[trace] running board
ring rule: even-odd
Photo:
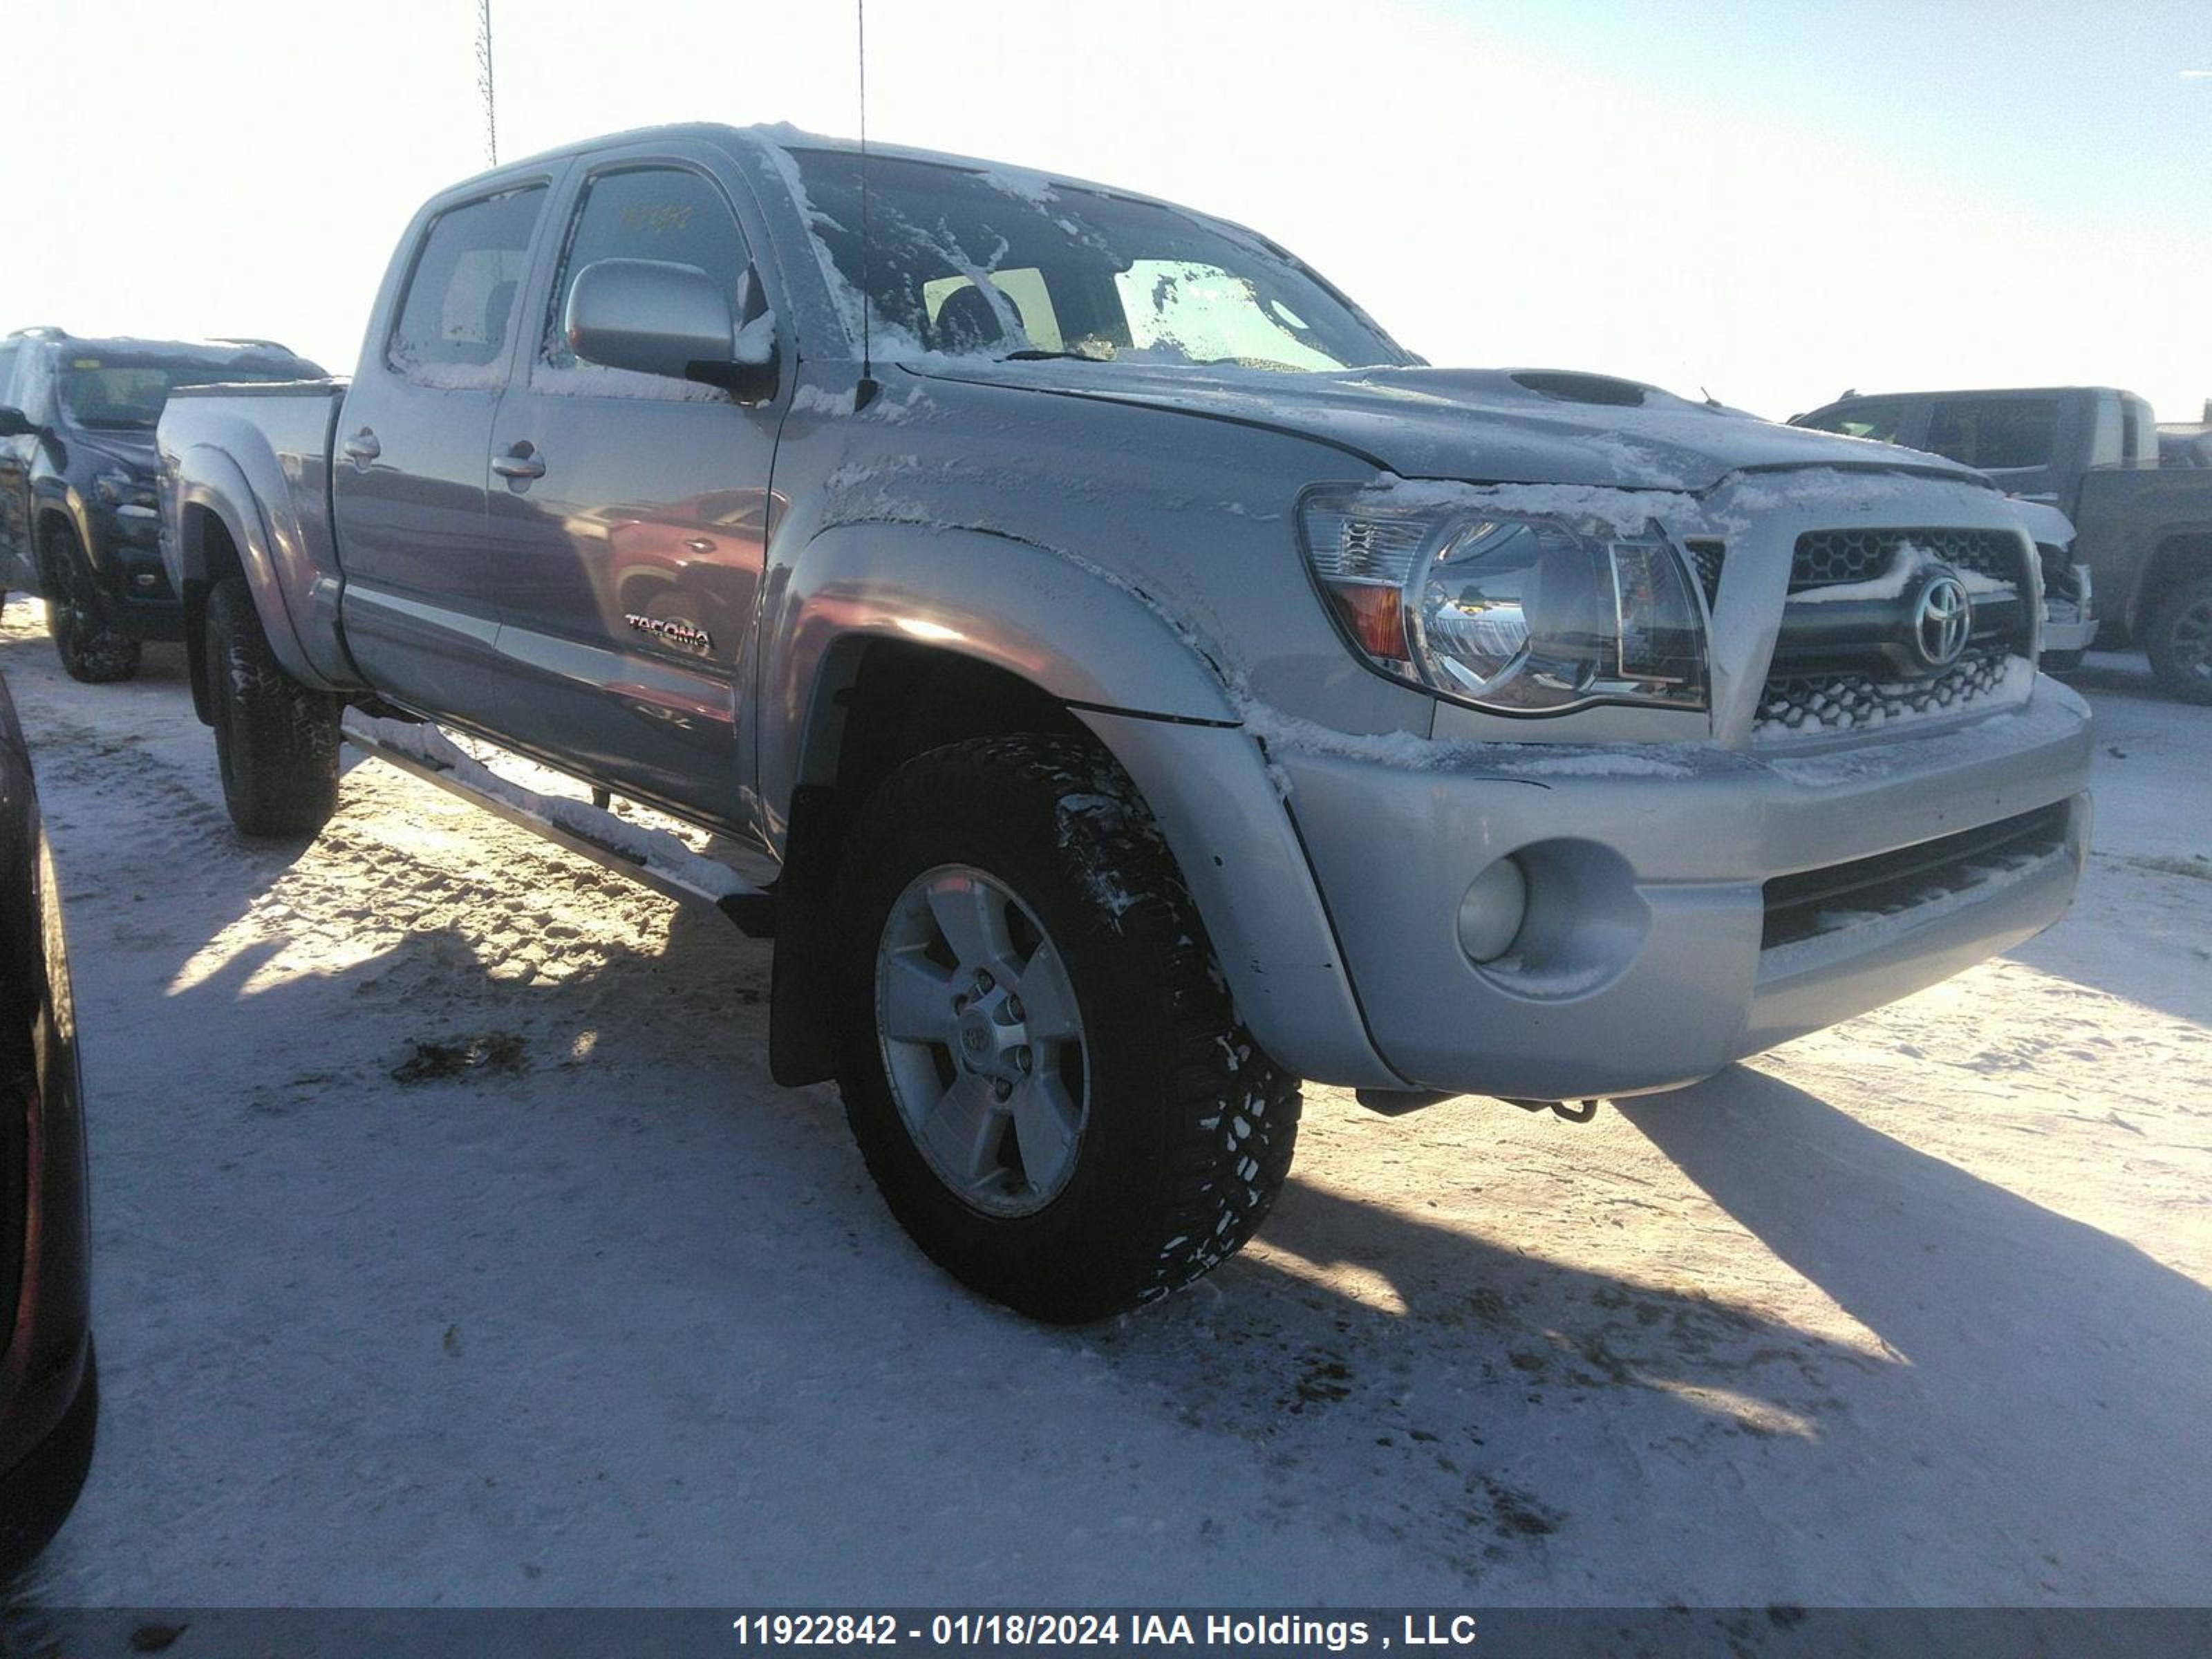
[[[773,893],[723,864],[693,852],[673,835],[626,822],[598,805],[539,793],[495,774],[454,744],[433,725],[373,718],[349,709],[342,727],[343,739],[358,749],[568,851],[674,899],[714,908],[753,939],[774,937],[775,902]]]

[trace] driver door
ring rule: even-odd
[[[737,667],[759,596],[772,507],[769,483],[782,402],[749,407],[703,384],[582,363],[568,351],[560,327],[575,274],[603,258],[647,259],[690,265],[713,276],[738,313],[750,252],[729,193],[706,161],[665,151],[624,151],[606,158],[580,180],[568,209],[561,258],[532,317],[528,349],[492,422],[488,488],[487,567],[501,598],[498,643],[508,731],[520,741],[623,793],[719,823],[740,822]]]

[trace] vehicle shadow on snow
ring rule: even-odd
[[[1762,1537],[1784,1526],[1820,1536],[1849,1509],[1850,1557],[1952,1516],[1928,1547],[1931,1574],[1954,1553],[1983,1595],[2020,1595],[2058,1556],[1996,1565],[2033,1540],[2092,1558],[2127,1552],[2148,1586],[2186,1584],[2191,1545],[2172,1521],[2212,1500],[2212,1467],[2192,1380],[2212,1371],[2212,1291],[2128,1244],[1881,1134],[1801,1088],[1739,1066],[1691,1091],[1621,1103],[1620,1112],[1721,1208],[1872,1334],[1867,1346],[1832,1340],[1716,1290],[1637,1281],[1577,1263],[1571,1225],[1547,1239],[1541,1215],[1498,1216],[1487,1239],[1293,1180],[1255,1249],[1188,1295],[1094,1336],[1133,1379],[1175,1389],[1187,1422],[1245,1435],[1286,1462],[1340,1459],[1348,1435],[1373,1468],[1362,1515],[1405,1544],[1471,1570],[1533,1550],[1604,1549],[1608,1528],[1635,1533],[1651,1503],[1692,1501]],[[1799,1541],[1809,1575],[1796,1594],[1822,1595],[1818,1547]],[[1329,1274],[1365,1282],[1358,1299],[1327,1288]],[[1662,1255],[1649,1260],[1654,1279],[1684,1274]],[[1774,1583],[1753,1550],[1751,1579]]]
[[[134,1501],[149,1461],[180,1493],[233,1480],[281,1496],[299,1482],[340,1514],[352,1498],[315,1471],[333,1436],[367,1464],[455,1469],[528,1429],[547,1504],[585,1506],[646,1477],[593,1470],[609,1454],[576,1430],[623,1399],[666,1437],[653,1455],[690,1483],[669,1520],[712,1539],[737,1488],[870,1490],[880,1450],[837,1420],[878,1387],[886,1410],[974,1385],[979,1355],[1038,1381],[1000,1402],[1006,1444],[1060,1446],[1072,1416],[1112,1434],[1162,1426],[1199,1461],[1152,1455],[1127,1502],[1181,1527],[1222,1443],[1277,1515],[1223,1512],[1200,1523],[1199,1545],[1257,1560],[1265,1523],[1382,1542],[1451,1583],[1604,1549],[1646,1528],[1652,1504],[1690,1500],[1752,1529],[1795,1514],[1817,1527],[1847,1492],[1859,1528],[1918,1527],[1964,1492],[1978,1502],[1958,1528],[1969,1543],[2022,1506],[2098,1528],[2156,1561],[2209,1483],[2189,1380],[2212,1372],[2212,1296],[2130,1247],[1878,1133],[1807,1092],[1748,1068],[1620,1110],[1717,1204],[1881,1340],[1872,1354],[1697,1285],[1662,1242],[1695,1222],[1674,1207],[1653,1217],[1662,1240],[1635,1277],[1577,1261],[1578,1218],[1493,1215],[1480,1235],[1294,1176],[1257,1247],[1166,1304],[1073,1333],[1036,1328],[954,1291],[918,1257],[869,1189],[828,1091],[780,1092],[765,1078],[767,949],[689,909],[641,945],[570,925],[554,940],[532,886],[618,902],[633,890],[585,866],[528,878],[389,848],[348,807],[313,848],[242,848],[210,803],[116,755],[138,810],[193,829],[194,857],[131,843],[115,868],[87,872],[59,838],[94,1081],[125,1041],[155,1043],[228,1080],[172,1103],[155,1127],[110,1120],[95,1158],[107,1166],[100,1297],[114,1383],[88,1514]],[[206,1390],[178,1337],[251,1332],[254,1360],[214,1392],[263,1427],[246,1468],[234,1441],[174,1437],[169,1400]],[[766,1364],[787,1398],[826,1390],[802,1468],[727,1460],[762,1409],[750,1394]],[[973,1493],[979,1536],[1023,1526],[1036,1486],[1019,1480]],[[283,972],[286,947],[343,945],[372,921],[398,936],[367,957],[312,948],[309,970]],[[213,940],[271,897],[258,937],[188,973]],[[441,1491],[422,1496],[504,1518],[502,1489]],[[53,809],[79,811],[74,761],[55,750]],[[222,1218],[245,1200],[257,1218],[252,1252]],[[367,875],[343,890],[316,872],[325,857]],[[1403,1126],[1406,1159],[1423,1158],[1419,1118]],[[380,1310],[373,1332],[347,1310],[363,1298]],[[859,1497],[853,1525],[893,1520]],[[158,1255],[113,1237],[125,1221]]]

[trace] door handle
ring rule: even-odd
[[[343,440],[340,446],[342,455],[359,467],[365,468],[380,456],[380,444],[371,428],[364,427],[360,432]]]
[[[710,538],[703,537],[696,537],[685,539],[684,544],[686,549],[695,553],[702,555],[713,552],[716,547],[715,542]]]
[[[546,471],[545,462],[528,441],[520,441],[513,445],[506,454],[495,455],[490,462],[491,470],[495,474],[512,481],[526,482],[544,477]]]

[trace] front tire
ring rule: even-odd
[[[276,660],[244,580],[234,576],[218,583],[209,595],[205,660],[218,761],[227,808],[240,833],[253,837],[294,838],[318,833],[335,810],[338,783],[340,706],[336,696],[301,685]]]
[[[2212,574],[2181,581],[2158,599],[2143,640],[2150,662],[2160,686],[2171,696],[2197,704],[2212,704]]]
[[[140,671],[142,644],[114,626],[82,545],[73,528],[64,528],[52,532],[46,556],[47,627],[64,670],[73,679],[88,684],[117,683],[134,678]]]
[[[1298,1086],[1237,1023],[1192,898],[1132,784],[1109,757],[1076,738],[1028,736],[956,743],[908,761],[877,790],[854,824],[839,880],[838,1080],[856,1141],[891,1211],[927,1255],[963,1283],[1025,1315],[1063,1324],[1097,1319],[1158,1297],[1205,1273],[1243,1245],[1269,1211],[1290,1168],[1300,1105]]]

